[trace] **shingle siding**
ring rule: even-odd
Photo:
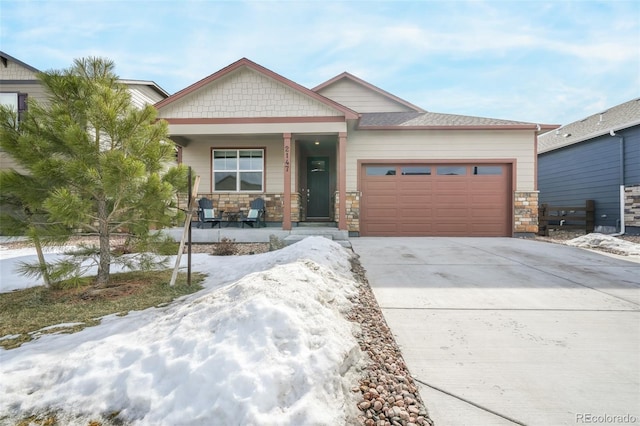
[[[159,110],[160,117],[165,118],[235,118],[258,117],[300,117],[323,116],[340,116],[339,111],[290,87],[284,84],[250,69],[242,69],[232,74],[224,77],[178,100],[174,103],[161,106]]]
[[[0,80],[36,80],[36,73],[34,70],[28,69],[20,64],[14,62],[9,59],[7,62],[7,66],[0,66]]]

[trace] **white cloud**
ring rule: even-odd
[[[247,57],[307,87],[313,87],[345,70],[427,109],[433,109],[433,105],[464,105],[477,115],[524,119],[554,108],[538,107],[569,86],[585,93],[580,98],[614,100],[616,93],[628,93],[628,99],[640,93],[640,52],[637,47],[640,37],[640,6],[632,2],[526,2],[521,1],[481,2],[280,2],[276,1],[222,2],[187,1],[183,2],[73,2],[57,3],[3,2],[2,26],[3,50],[40,69],[67,67],[75,57],[98,54],[115,59],[118,72],[122,77],[153,80],[172,93],[179,90],[243,57]],[[501,105],[514,105],[508,98],[523,97],[522,109],[503,109]],[[577,106],[563,105],[568,113],[558,112],[559,121]],[[508,102],[482,102],[502,97]],[[456,98],[435,99],[448,94]],[[519,116],[501,114],[517,111]]]

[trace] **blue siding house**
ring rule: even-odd
[[[589,199],[595,200],[596,215],[595,220],[596,232],[611,233],[624,232],[628,234],[640,234],[640,97],[539,136],[538,141],[538,176],[539,202],[557,206],[581,206]]]

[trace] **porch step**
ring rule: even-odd
[[[337,224],[336,222],[328,221],[309,221],[305,222],[299,222],[297,223],[297,227],[305,227],[305,228],[309,227],[330,228],[337,228]]]
[[[313,227],[298,227],[294,228],[290,231],[290,235],[284,238],[285,243],[289,245],[310,236],[320,236],[332,240],[345,247],[351,247],[351,244],[349,240],[348,231],[344,230],[340,230],[335,227]]]
[[[286,245],[290,245],[300,241],[307,237],[316,236],[320,236],[332,240],[337,243],[344,247],[348,248],[352,247],[350,240],[334,239],[331,234],[326,235],[306,234],[292,234],[283,239]]]
[[[348,231],[344,230],[340,230],[334,227],[295,227],[290,232],[291,236],[297,235],[308,236],[312,235],[319,236],[324,236],[333,240],[349,240]]]

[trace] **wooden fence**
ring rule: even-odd
[[[573,206],[569,207],[563,206],[550,206],[547,204],[542,204],[539,208],[539,228],[538,235],[544,236],[548,236],[550,229],[558,230],[573,229],[581,229],[588,233],[594,232],[595,224],[595,200],[586,200],[585,206],[577,207]]]

